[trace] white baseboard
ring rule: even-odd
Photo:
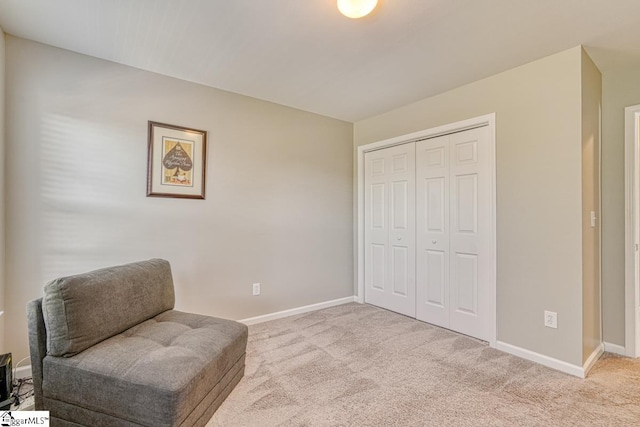
[[[553,369],[575,376],[582,378],[585,378],[585,371],[583,366],[574,365],[564,361],[557,359],[538,353],[497,340],[496,345],[497,349],[505,352],[540,364]]]
[[[626,356],[626,351],[625,347],[620,345],[604,342],[604,351],[607,352],[623,356]]]
[[[349,303],[356,301],[356,297],[352,296],[343,298],[300,307],[286,310],[240,320],[238,321],[247,325],[251,325],[279,319],[295,315],[309,312],[331,307]]]
[[[602,355],[604,352],[604,344],[600,343],[585,362],[583,366],[583,370],[584,374],[583,378],[585,378],[591,369]]]

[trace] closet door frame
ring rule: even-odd
[[[491,329],[489,343],[490,347],[496,347],[496,258],[496,162],[495,151],[496,138],[495,113],[481,116],[424,130],[372,143],[357,147],[357,247],[356,270],[357,293],[355,297],[357,302],[364,303],[365,283],[364,285],[365,269],[364,221],[365,215],[364,193],[365,189],[364,184],[365,177],[364,170],[364,154],[368,152],[425,139],[467,130],[488,125],[490,169],[489,173],[491,197],[490,245],[489,258],[490,281]]]

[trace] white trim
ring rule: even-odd
[[[280,319],[291,316],[336,306],[353,302],[356,298],[353,296],[323,302],[291,309],[258,316],[240,320],[237,321],[247,325],[251,325],[265,322]]]
[[[496,199],[497,195],[497,187],[496,176],[497,172],[496,159],[496,113],[487,116],[489,139],[490,169],[491,214],[490,223],[491,230],[490,255],[491,256],[489,277],[490,285],[490,302],[492,309],[490,312],[492,327],[489,343],[491,347],[495,347],[497,340],[497,222],[496,217],[497,203]]]
[[[15,374],[14,379],[19,379],[32,377],[32,374],[31,365],[27,365],[25,366],[19,367],[15,369]]]
[[[582,378],[585,378],[589,372],[602,355],[604,352],[604,344],[600,343],[585,362],[583,366],[583,373],[584,373]]]
[[[492,328],[489,341],[490,347],[496,347],[497,334],[496,329],[496,262],[497,258],[496,251],[496,159],[495,155],[496,135],[496,113],[486,115],[404,135],[364,145],[357,147],[357,264],[356,268],[357,276],[357,293],[355,297],[355,302],[364,303],[364,160],[364,153],[418,140],[425,139],[484,126],[488,126],[490,151],[491,207],[491,265],[490,280]]]
[[[619,355],[624,356],[626,356],[626,352],[625,347],[620,345],[604,342],[604,351],[610,353]]]
[[[597,220],[598,230],[598,239],[599,245],[598,249],[599,285],[599,310],[600,320],[599,324],[600,328],[599,333],[600,341],[604,342],[604,326],[603,303],[603,275],[602,248],[603,236],[602,232],[603,228],[602,213],[603,213],[602,202],[603,187],[602,172],[602,113],[602,103],[599,101],[599,105],[598,144],[599,149],[598,156],[598,193],[599,197],[597,202],[598,214]]]
[[[538,353],[497,340],[496,345],[497,349],[522,358],[545,366],[580,378],[585,378],[584,367],[576,365]]]
[[[614,344],[606,343],[602,344],[595,350],[582,368],[578,366],[515,346],[497,340],[495,347],[499,350],[572,375],[584,378],[593,365],[605,351],[611,353],[618,354],[624,356],[624,347]],[[288,310],[241,320],[239,322],[250,325],[283,318],[294,315],[354,302],[355,297],[348,297],[322,303],[301,307],[296,309]],[[32,377],[31,365],[16,368],[15,379]]]
[[[638,235],[639,231],[638,186],[639,172],[638,157],[639,153],[638,146],[638,121],[640,117],[640,105],[625,107],[625,355],[631,357],[640,357],[638,332],[640,332],[637,327],[640,317],[638,287],[638,252],[635,247],[639,242]]]

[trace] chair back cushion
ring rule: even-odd
[[[54,356],[72,356],[99,342],[128,329],[135,325],[174,307],[175,299],[171,270],[168,262],[159,258],[150,260],[97,270],[82,274],[56,279],[46,285],[42,308],[47,336],[47,354]]]

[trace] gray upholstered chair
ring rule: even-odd
[[[175,311],[173,282],[169,262],[155,259],[58,279],[46,285],[44,297],[28,304],[29,341],[37,410],[50,410],[51,426],[203,426],[243,376],[247,337],[247,326],[233,321]]]

